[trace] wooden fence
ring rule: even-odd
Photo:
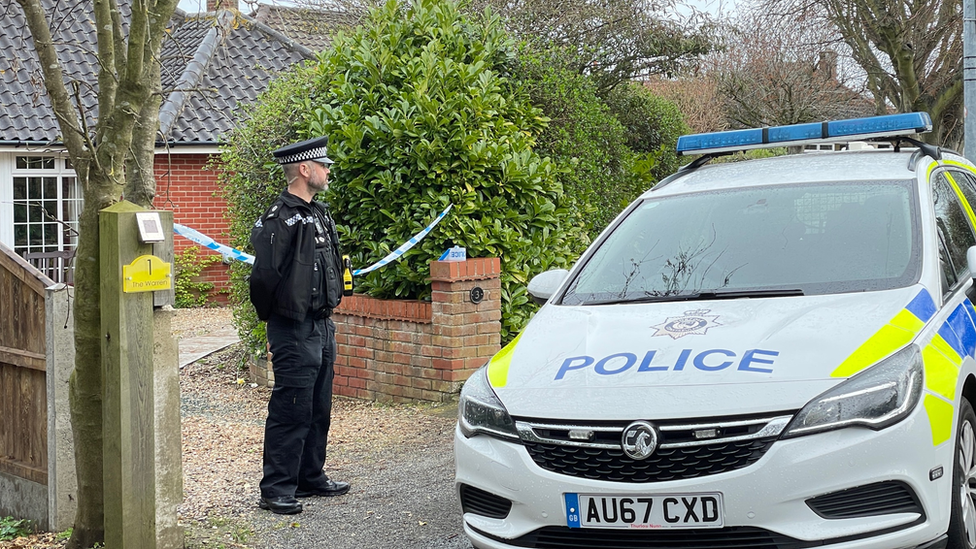
[[[77,480],[75,470],[69,398],[69,381],[75,360],[74,344],[73,291],[70,286],[59,284],[0,243],[0,516],[30,519],[41,530],[60,531],[72,527],[77,507]],[[183,546],[183,529],[176,523],[177,507],[182,499],[182,482],[179,409],[178,349],[171,327],[172,307],[158,307],[153,311],[152,362],[150,376],[156,398],[150,417],[154,419],[155,443],[155,513],[156,548],[176,548]],[[171,292],[155,292],[154,299],[172,303]],[[172,240],[166,243],[172,258]]]
[[[46,359],[45,288],[54,282],[35,269],[8,248],[0,245],[0,419],[0,472],[44,485],[48,483],[47,393],[46,384]]]

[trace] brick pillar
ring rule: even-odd
[[[461,261],[436,261],[431,263],[430,268],[432,291],[432,317],[433,329],[432,346],[440,350],[440,357],[432,360],[433,369],[440,370],[442,380],[454,383],[463,382],[478,368],[485,364],[500,348],[500,258],[478,258]]]

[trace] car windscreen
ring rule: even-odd
[[[640,301],[781,295],[810,295],[887,289],[906,286],[917,281],[920,271],[920,243],[917,237],[917,202],[912,181],[872,181],[765,186],[647,198],[637,204],[604,240],[576,274],[561,299],[562,304],[577,305]]]

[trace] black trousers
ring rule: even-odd
[[[323,470],[326,454],[326,446],[331,419],[332,389],[336,351],[335,327],[330,318],[315,319],[309,314],[304,321],[295,321],[275,314],[267,322],[267,335],[270,346],[275,383],[269,403],[265,432],[263,460],[263,478],[260,483],[261,496],[267,498],[295,495],[296,489],[311,490],[323,487],[328,479]]]

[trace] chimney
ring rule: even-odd
[[[816,70],[827,76],[825,77],[833,81],[837,76],[837,66],[839,55],[835,52],[831,50],[825,50],[820,53],[817,65]]]
[[[239,10],[238,0],[207,0],[207,12],[214,12],[220,9],[224,9]]]

